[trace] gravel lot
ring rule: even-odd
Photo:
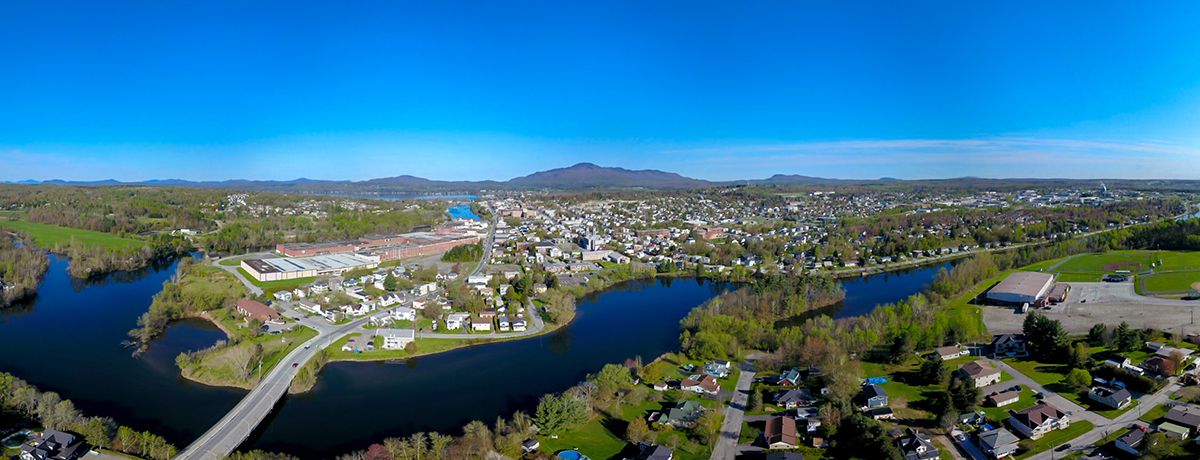
[[[1103,323],[1114,326],[1124,321],[1134,328],[1151,327],[1171,332],[1200,333],[1200,324],[1193,324],[1193,310],[1200,302],[1145,297],[1135,294],[1133,282],[1117,283],[1082,283],[1068,283],[1072,287],[1066,302],[1051,306],[1051,310],[1037,310],[1050,318],[1061,321],[1066,331],[1071,334],[1086,334],[1095,323]],[[1018,313],[1011,308],[983,306],[983,318],[991,334],[1020,333],[1026,315]]]

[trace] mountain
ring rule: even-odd
[[[860,183],[864,181],[854,181],[835,179],[831,179],[807,176],[799,175],[792,175],[776,174],[764,180],[754,180],[746,181],[753,185],[797,186],[802,185],[831,185]]]
[[[577,190],[583,189],[630,188],[663,189],[679,189],[709,187],[716,184],[708,181],[685,177],[678,174],[654,170],[632,170],[616,167],[603,167],[590,163],[581,163],[568,167],[539,172],[509,180],[505,184],[512,187],[523,188],[544,188]]]

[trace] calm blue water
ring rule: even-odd
[[[478,216],[471,211],[470,204],[465,204],[448,208],[447,212],[451,215],[451,218],[458,219],[458,218],[476,220],[481,220]]]

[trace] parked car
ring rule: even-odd
[[[1044,393],[1040,392],[1035,395],[1036,398],[1041,399],[1045,397]]]
[[[1016,385],[1011,388],[1012,391],[1021,391],[1022,389],[1023,388],[1019,385]]]

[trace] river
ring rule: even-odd
[[[469,420],[493,421],[516,410],[532,411],[540,394],[564,390],[607,363],[618,363],[638,355],[648,360],[677,347],[678,322],[689,310],[732,286],[687,278],[622,283],[581,299],[577,318],[571,325],[545,336],[462,349],[400,363],[333,363],[327,367],[312,392],[286,398],[241,448],[289,452],[305,458],[325,458],[369,445],[383,438],[427,430],[457,435]],[[87,414],[109,416],[136,429],[156,432],[182,448],[208,428],[237,403],[244,390],[206,387],[181,378],[173,360],[181,352],[205,347],[224,337],[211,323],[195,320],[176,322],[137,360],[119,344],[176,268],[172,263],[84,283],[67,277],[65,260],[55,256],[38,296],[0,314],[0,368],[72,400]],[[846,280],[847,300],[821,312],[839,317],[868,312],[877,304],[901,300],[930,282],[939,265],[896,273]]]

